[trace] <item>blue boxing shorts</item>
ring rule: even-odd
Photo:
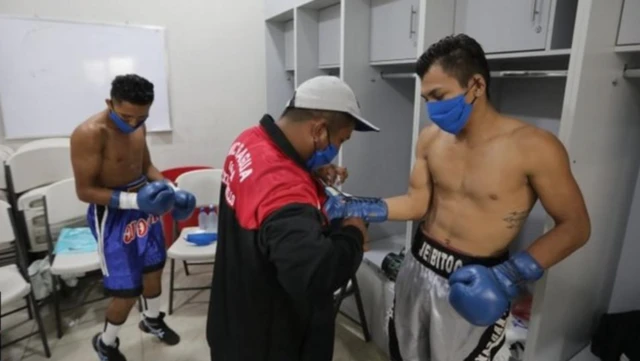
[[[110,208],[102,205],[90,204],[87,214],[87,220],[92,232],[98,243],[98,252],[100,257],[101,269],[104,276],[103,283],[106,290],[111,296],[125,298],[134,298],[141,295],[143,287],[142,282],[143,274],[163,269],[166,259],[166,252],[163,231],[160,217],[136,210]],[[115,189],[128,192],[135,192],[147,184],[147,180],[144,176],[135,181]]]

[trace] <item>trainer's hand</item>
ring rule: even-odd
[[[372,222],[377,223],[386,221],[388,217],[388,208],[386,202],[380,198],[355,197],[339,193],[327,186],[326,191],[328,198],[324,205],[325,212],[330,220],[348,218],[360,218],[367,222]]]
[[[348,177],[348,172],[346,168],[334,165],[335,164],[329,164],[315,170],[314,172],[316,176],[322,180],[325,184],[333,186],[337,186],[344,183]]]
[[[520,252],[507,261],[497,266],[490,268],[478,265],[465,266],[455,271],[449,278],[450,289],[449,300],[456,311],[468,321],[476,326],[488,326],[495,323],[509,308],[511,300],[517,297],[522,283],[537,280],[542,277],[544,270],[528,252]]]
[[[369,238],[367,230],[367,227],[365,223],[362,219],[358,218],[347,218],[343,220],[342,225],[343,227],[348,226],[354,226],[358,228],[361,232],[363,236],[363,242],[362,247],[365,252],[369,250]]]
[[[196,200],[194,195],[190,193],[183,190],[177,189],[175,192],[175,202],[173,210],[172,215],[174,219],[180,221],[188,219],[194,211],[196,204]]]
[[[146,185],[139,190],[136,197],[138,206],[141,211],[155,215],[161,215],[169,211],[173,207],[175,199],[174,191],[167,183],[160,181],[156,181]]]

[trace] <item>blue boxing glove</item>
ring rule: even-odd
[[[354,218],[360,218],[367,222],[379,223],[387,220],[388,216],[388,208],[386,202],[380,198],[356,197],[345,194],[332,187],[326,187],[325,190],[328,197],[324,205],[324,209],[330,221],[335,219]]]
[[[488,326],[493,324],[504,315],[509,308],[511,301],[518,296],[522,284],[526,282],[535,281],[542,277],[544,270],[528,252],[523,251],[517,254],[506,262],[491,268],[478,265],[465,266],[455,271],[449,278],[450,289],[449,300],[454,309],[469,322],[477,326]]]
[[[194,195],[186,191],[175,188],[175,201],[174,208],[172,212],[172,215],[175,220],[180,221],[188,219],[194,211],[196,204],[196,200]]]
[[[109,205],[111,208],[128,209],[138,209],[146,213],[157,215],[161,215],[167,212],[173,207],[175,200],[174,190],[165,182],[159,181],[155,181],[144,186],[136,193],[113,191]]]

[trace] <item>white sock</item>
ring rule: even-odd
[[[122,325],[115,325],[107,321],[106,320],[104,330],[101,335],[101,342],[107,346],[111,346],[115,345],[117,337],[117,335],[121,326]]]
[[[160,313],[160,307],[161,299],[160,295],[153,298],[149,298],[143,297],[144,307],[144,316],[147,318],[155,319],[159,317]]]

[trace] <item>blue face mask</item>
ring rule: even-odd
[[[472,106],[475,101],[475,99],[470,103],[466,103],[465,99],[466,91],[465,93],[450,99],[426,103],[426,107],[430,118],[438,127],[447,132],[455,135],[459,134],[467,123],[473,107]]]
[[[321,150],[316,150],[309,160],[308,159],[306,165],[309,170],[314,170],[318,168],[331,163],[338,153],[338,149],[330,141],[328,130],[327,129],[327,134],[329,145],[325,149]]]
[[[143,121],[139,123],[134,127],[130,125],[119,116],[112,110],[111,110],[109,114],[110,119],[112,120],[119,130],[126,134],[129,134],[133,132],[143,125],[145,123],[146,119]]]

